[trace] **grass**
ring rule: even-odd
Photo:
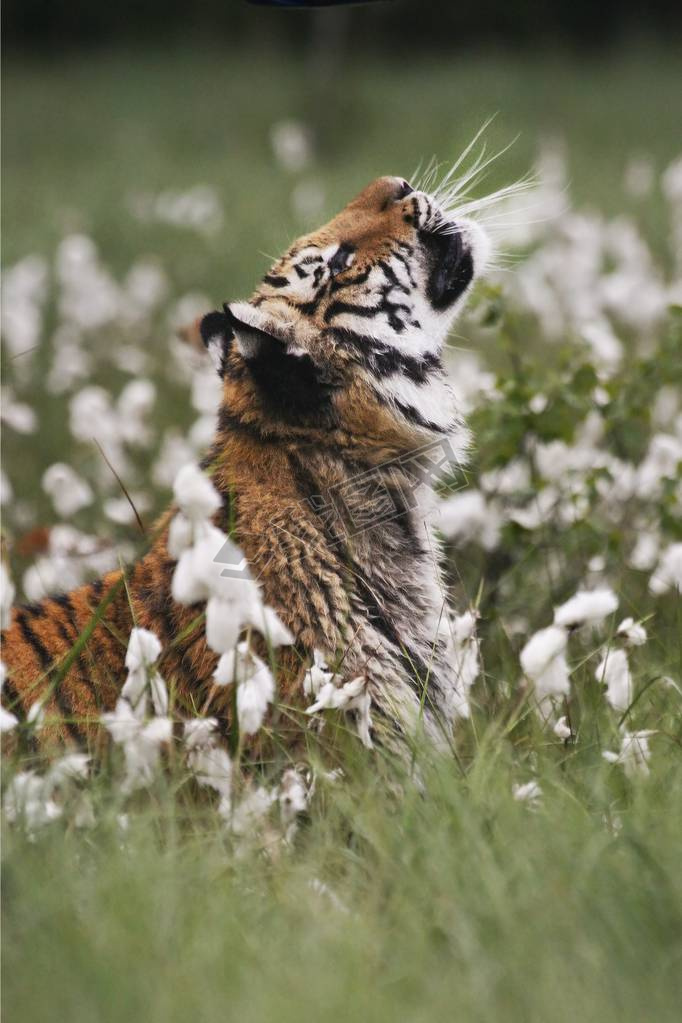
[[[682,877],[680,870],[682,771],[679,700],[662,675],[681,676],[680,606],[671,593],[656,604],[650,643],[632,657],[638,696],[635,727],[656,727],[650,776],[628,780],[600,754],[617,746],[617,726],[593,680],[594,652],[587,644],[574,677],[578,743],[564,745],[534,720],[521,699],[503,700],[502,690],[518,678],[518,651],[504,634],[504,619],[523,612],[539,628],[573,579],[559,577],[538,589],[539,567],[560,543],[579,578],[586,557],[604,552],[625,613],[648,614],[646,583],[623,567],[623,540],[589,525],[552,531],[510,567],[465,550],[456,564],[470,596],[487,571],[483,628],[486,673],[473,722],[460,730],[459,763],[422,757],[419,784],[391,776],[389,766],[353,745],[346,750],[343,782],[318,784],[308,820],[291,847],[234,846],[204,805],[187,797],[182,775],[163,777],[120,826],[123,798],[108,771],[92,782],[97,825],[79,830],[71,815],[33,835],[5,824],[3,838],[4,1008],[7,1021],[238,1020],[459,1020],[640,1022],[678,1020],[682,991]],[[613,214],[634,211],[656,249],[669,229],[660,195],[637,203],[622,196],[622,170],[632,154],[646,153],[660,172],[678,153],[682,106],[676,53],[618,53],[582,61],[562,55],[464,55],[403,66],[354,61],[325,85],[310,69],[270,53],[240,55],[232,45],[212,49],[93,54],[38,63],[11,57],[5,63],[4,262],[35,251],[50,256],[65,231],[84,230],[97,240],[103,258],[120,276],[143,252],[155,255],[170,275],[173,295],[199,289],[215,301],[247,295],[268,258],[305,226],[290,205],[291,188],[301,180],[323,183],[326,214],[379,172],[408,174],[422,156],[454,156],[492,112],[500,111],[488,134],[494,147],[521,136],[490,180],[495,185],[527,172],[542,137],[565,140],[576,202]],[[132,219],[126,201],[130,193],[189,187],[200,180],[217,188],[227,213],[223,231],[211,237]],[[41,438],[6,442],[5,463],[19,497],[38,501],[40,474],[54,460],[73,456],[62,400],[45,394],[40,409]],[[481,459],[496,464],[505,431],[527,429],[526,391],[544,390],[557,408],[565,382],[541,366],[531,385],[523,378],[494,416],[480,421]],[[303,175],[289,176],[274,164],[267,136],[273,121],[299,116],[316,129],[317,159]],[[667,365],[633,368],[620,428],[630,440],[639,393],[647,405],[672,374],[671,345]],[[162,389],[164,421],[188,422],[187,400]],[[512,799],[512,785],[534,778],[544,794],[536,807]],[[164,358],[167,328],[157,323],[135,342]],[[519,530],[506,543],[514,556],[525,541]]]
[[[31,843],[14,831],[5,837],[5,1019],[84,1021],[221,1019],[253,1021],[274,1019],[537,1020],[671,1021],[679,1017],[682,890],[679,868],[679,815],[682,793],[679,759],[659,757],[653,777],[636,785],[625,799],[614,770],[583,753],[536,758],[545,800],[537,811],[510,799],[511,749],[491,735],[464,780],[450,763],[428,770],[423,794],[410,787],[400,801],[390,799],[371,764],[350,762],[348,782],[318,795],[311,824],[292,848],[272,859],[251,849],[236,858],[194,812],[182,828],[176,804],[158,793],[146,812],[132,813],[130,830],[122,836],[111,811],[112,791],[100,792],[105,817],[95,833],[59,832]],[[328,884],[332,896],[311,886],[313,878]]]

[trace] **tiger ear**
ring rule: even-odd
[[[225,311],[229,307],[224,307],[224,311],[213,311],[203,316],[198,322],[198,333],[216,369],[221,377],[225,376],[226,362],[234,336],[229,317]]]
[[[338,384],[328,371],[317,365],[308,353],[270,332],[240,320],[226,304],[224,310],[234,337],[235,346],[241,353],[250,372],[272,411],[290,421],[309,419],[329,407],[331,394]]]

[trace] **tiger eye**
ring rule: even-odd
[[[355,250],[354,246],[344,243],[342,243],[329,261],[328,265],[331,276],[335,276],[347,268],[350,264],[352,256]]]

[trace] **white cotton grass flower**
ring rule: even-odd
[[[229,800],[231,795],[232,777],[232,762],[227,750],[216,744],[207,746],[205,745],[191,750],[188,754],[187,762],[199,785],[211,788],[218,792],[223,800]]]
[[[142,702],[142,714],[145,709],[144,704],[147,688],[150,690],[155,711],[157,715],[163,716],[167,713],[169,701],[165,682],[153,667],[161,653],[162,647],[158,637],[149,630],[136,627],[131,630],[125,661],[128,675],[121,692],[122,697],[135,707]]]
[[[113,712],[104,713],[101,718],[102,723],[112,737],[113,742],[122,747],[125,763],[125,774],[121,787],[123,794],[127,795],[140,788],[150,786],[157,774],[160,761],[161,747],[170,741],[172,734],[172,721],[166,717],[154,717],[146,721],[136,713],[125,698],[120,697]]]
[[[290,629],[283,623],[275,610],[266,604],[260,606],[256,621],[251,623],[256,628],[263,632],[264,636],[271,646],[276,647],[291,645],[294,643],[294,636]]]
[[[18,718],[13,714],[0,705],[0,733],[5,733],[14,729],[18,723]],[[4,663],[0,661],[0,697],[2,693],[7,675],[7,669]]]
[[[682,542],[672,544],[661,552],[657,565],[649,581],[649,591],[656,596],[662,595],[672,589],[682,593]]]
[[[43,726],[45,717],[44,701],[42,699],[38,699],[31,704],[27,713],[26,718],[27,723],[37,730]]]
[[[93,438],[114,440],[118,439],[119,429],[118,419],[113,408],[111,396],[103,387],[92,385],[84,388],[71,398],[69,404],[69,427],[71,435],[77,440],[87,443],[91,442]]]
[[[567,723],[567,719],[565,715],[559,718],[555,723],[552,730],[557,737],[563,740],[567,740],[572,738],[572,731],[570,727]]]
[[[179,603],[192,604],[206,601],[206,614],[205,631],[207,644],[218,653],[226,653],[233,649],[243,629],[247,627],[257,628],[274,647],[293,643],[292,633],[281,621],[273,609],[263,605],[258,585],[245,574],[223,576],[224,565],[236,563],[238,572],[244,559],[240,552],[226,560],[225,551],[239,551],[218,528],[203,522],[201,538],[181,553],[172,579],[172,595]]]
[[[88,754],[80,753],[69,753],[59,758],[51,764],[47,776],[52,783],[57,784],[71,780],[86,780],[89,775],[89,769],[91,758]]]
[[[161,643],[157,636],[149,630],[136,627],[131,630],[125,660],[125,664],[128,671],[135,671],[149,667],[156,662],[162,651]]]
[[[191,751],[209,746],[215,744],[218,724],[217,720],[213,717],[207,718],[193,718],[184,722],[184,742],[187,750]]]
[[[487,500],[479,490],[469,488],[444,499],[438,507],[437,526],[447,539],[459,543],[477,542],[486,550],[490,551],[496,548],[500,541],[502,518],[495,504]]]
[[[242,640],[235,649],[222,655],[213,676],[216,685],[224,686],[238,681],[237,698],[237,714],[241,733],[247,735],[256,733],[261,726],[268,706],[273,700],[275,692],[275,682],[269,667],[251,651],[247,642]]]
[[[220,597],[209,597],[206,606],[206,640],[209,646],[218,653],[225,653],[233,649],[238,639],[246,620],[252,617],[252,601],[255,597],[250,590],[255,585],[248,580],[233,581],[231,600]]]
[[[273,152],[277,161],[283,169],[291,173],[301,172],[310,162],[312,158],[312,140],[310,131],[306,125],[299,121],[291,119],[286,119],[273,124],[270,130],[270,139]]]
[[[38,421],[34,409],[24,402],[19,402],[15,400],[11,391],[8,387],[3,387],[0,398],[0,417],[5,424],[18,433],[28,435],[35,433],[38,427]]]
[[[187,765],[194,775],[199,785],[213,789],[221,796],[218,811],[222,817],[228,818],[231,810],[233,767],[227,750],[218,745],[217,720],[213,718],[196,718],[184,722],[184,743],[187,754]]]
[[[221,655],[213,675],[214,683],[219,686],[226,686],[246,676],[251,666],[254,655],[251,653],[248,641],[242,641],[233,649]]]
[[[151,470],[151,478],[154,485],[164,490],[172,488],[177,472],[193,458],[197,453],[193,445],[186,436],[174,428],[170,428],[165,431]]]
[[[444,614],[439,625],[439,637],[445,641],[444,658],[452,670],[453,685],[448,697],[448,712],[452,718],[470,718],[469,692],[481,672],[480,653],[480,646],[476,631],[477,612],[469,610],[462,614],[448,617]]]
[[[230,829],[235,836],[242,837],[253,833],[269,812],[273,804],[277,799],[277,793],[260,786],[248,792],[230,814],[229,819]]]
[[[91,238],[81,234],[67,236],[59,244],[56,257],[56,274],[59,285],[58,306],[60,317],[83,331],[94,331],[116,320],[125,304],[121,289],[108,272],[99,262],[96,245]]]
[[[633,732],[622,730],[621,749],[617,752],[603,751],[602,756],[607,762],[623,766],[627,778],[634,778],[638,776],[646,777],[650,774],[649,763],[651,754],[648,739],[655,734],[655,730],[641,730]]]
[[[589,623],[594,624],[599,622],[614,612],[618,605],[618,599],[615,593],[609,588],[601,588],[590,591],[581,590],[559,607],[555,609],[554,624],[565,628],[572,628]]]
[[[161,222],[177,228],[192,230],[207,237],[221,231],[224,221],[223,207],[217,192],[211,185],[197,184],[186,190],[167,189],[157,194],[143,193],[130,196],[128,200],[128,206],[132,215],[142,222]]]
[[[12,502],[14,495],[13,487],[9,478],[5,472],[0,467],[0,505],[8,505]]]
[[[192,546],[194,534],[194,528],[192,522],[183,513],[179,513],[174,516],[169,527],[167,543],[168,554],[177,561],[184,551]]]
[[[255,671],[239,683],[237,691],[237,715],[241,734],[248,735],[254,734],[260,729],[269,705],[273,700],[275,692],[275,683],[271,672],[267,665],[258,658],[253,656]]]
[[[4,630],[9,627],[11,620],[11,610],[14,603],[15,595],[16,591],[7,566],[4,561],[0,561],[0,629]]]
[[[626,652],[622,649],[608,649],[604,654],[596,670],[595,675],[596,680],[606,686],[606,698],[611,707],[619,714],[624,714],[632,702],[633,694],[633,684]]]
[[[79,476],[72,467],[64,463],[54,463],[44,473],[42,479],[42,487],[44,491],[51,499],[56,512],[62,517],[68,518],[83,508],[92,504],[94,497],[92,489],[88,483]]]
[[[205,635],[207,643],[213,650],[222,655],[234,649],[244,628],[251,627],[258,629],[273,646],[292,644],[293,637],[290,631],[280,620],[272,608],[263,605],[258,585],[249,577],[247,563],[242,553],[223,531],[209,521],[221,505],[221,498],[211,481],[195,464],[189,464],[179,471],[174,484],[174,495],[181,511],[171,523],[168,540],[169,553],[178,558],[172,581],[172,597],[180,603],[189,605],[206,601]]]
[[[97,537],[86,535],[65,522],[50,528],[47,553],[39,558],[24,574],[22,582],[26,598],[31,601],[39,601],[45,597],[76,588],[91,575],[102,576],[119,565],[119,557],[125,560],[129,558],[124,545],[117,547],[103,543]]]
[[[131,525],[137,522],[139,514],[147,510],[149,506],[149,501],[147,495],[139,493],[130,494],[130,500],[124,496],[106,499],[102,504],[102,510],[109,520],[119,525]]]
[[[526,803],[532,808],[536,808],[540,804],[542,797],[542,791],[541,787],[537,781],[532,780],[526,783],[517,783],[512,786],[512,794],[515,801]]]
[[[369,691],[368,679],[360,676],[340,686],[335,685],[336,676],[328,672],[330,679],[321,685],[317,693],[315,702],[305,710],[308,715],[313,715],[325,709],[343,710],[345,712],[354,712],[356,730],[363,745],[369,749],[373,748],[373,742],[371,736],[372,723],[371,712],[371,695]]]
[[[645,644],[647,640],[647,634],[646,630],[642,624],[636,623],[632,617],[626,617],[619,625],[616,631],[616,636],[624,641],[627,646],[640,646]]]
[[[151,380],[144,378],[138,378],[128,382],[118,396],[117,407],[122,421],[131,421],[136,424],[149,414],[155,405],[157,391],[155,385]]]
[[[532,681],[539,704],[544,707],[553,698],[569,695],[570,690],[569,671],[565,656],[567,641],[567,633],[565,629],[552,625],[537,632],[530,638],[521,651],[520,660],[525,675]]]
[[[176,475],[173,490],[175,499],[182,513],[193,522],[202,521],[210,518],[221,507],[221,497],[209,477],[196,465],[191,463],[182,467]]]
[[[313,653],[313,664],[306,670],[303,682],[304,694],[309,697],[316,696],[325,685],[332,682],[335,676],[333,672],[329,669],[324,654],[316,648]]]
[[[3,734],[11,731],[18,725],[18,720],[16,716],[0,705],[0,733]]]
[[[23,823],[29,832],[41,828],[63,815],[63,797],[68,793],[74,782],[86,780],[89,774],[90,755],[82,753],[69,753],[55,760],[43,776],[33,770],[18,772],[10,781],[4,794],[3,807],[7,820],[11,823]],[[54,797],[61,797],[59,803]]]
[[[2,300],[0,304],[1,330],[3,339],[7,344],[11,356],[17,356],[29,353],[39,345],[43,324],[43,306],[47,296],[49,271],[46,260],[36,254],[27,256],[13,265],[3,270],[2,279]],[[16,361],[19,366],[25,365],[24,358]]]
[[[113,711],[104,713],[101,718],[102,723],[111,736],[114,743],[121,745],[134,738],[140,729],[140,720],[135,714],[129,702],[123,698],[119,698]]]
[[[223,562],[218,560],[228,541],[226,534],[205,520],[193,525],[195,539],[192,545],[180,553],[174,573],[171,586],[173,599],[182,604],[189,605],[208,600],[222,582],[221,575],[223,568]]]
[[[279,786],[278,799],[281,821],[285,829],[285,841],[291,843],[297,830],[299,817],[307,811],[311,795],[300,773],[294,769],[289,769],[284,772]]]
[[[149,672],[149,686],[152,700],[152,704],[155,714],[160,717],[165,717],[169,709],[169,698],[168,689],[165,681],[157,670]]]
[[[53,798],[55,787],[53,783],[32,770],[19,772],[12,777],[4,793],[3,804],[4,813],[9,822],[15,824],[24,824],[29,833],[61,817],[62,808]]]
[[[299,772],[294,769],[288,769],[283,773],[280,785],[278,798],[282,820],[287,827],[295,820],[298,815],[303,813],[307,810],[309,801],[309,794],[304,780]]]

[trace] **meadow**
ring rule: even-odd
[[[290,238],[325,218],[378,173],[409,175],[421,160],[452,161],[493,114],[483,137],[490,153],[506,148],[477,188],[482,192],[535,172],[534,184],[516,204],[499,205],[489,219],[504,255],[453,334],[447,363],[476,440],[467,474],[444,485],[440,519],[453,604],[469,623],[460,650],[470,669],[451,756],[417,747],[412,771],[360,743],[342,713],[324,712],[325,729],[312,731],[308,764],[270,764],[257,782],[232,781],[228,808],[219,785],[197,786],[199,772],[178,746],[169,766],[130,786],[124,750],[115,748],[100,772],[81,760],[50,769],[21,755],[3,768],[3,1005],[7,1020],[368,1019],[668,1021],[678,1018],[682,989],[682,614],[682,105],[678,53],[639,50],[592,57],[484,54],[399,63],[355,61],[331,77],[312,62],[217,47],[5,60],[3,235],[3,547],[18,600],[76,584],[135,556],[145,542],[111,467],[124,482],[147,529],[167,502],[179,467],[200,457],[211,432],[217,394],[212,368],[177,339],[176,328],[225,300],[245,296]],[[285,799],[282,767],[298,771],[296,801]]]

